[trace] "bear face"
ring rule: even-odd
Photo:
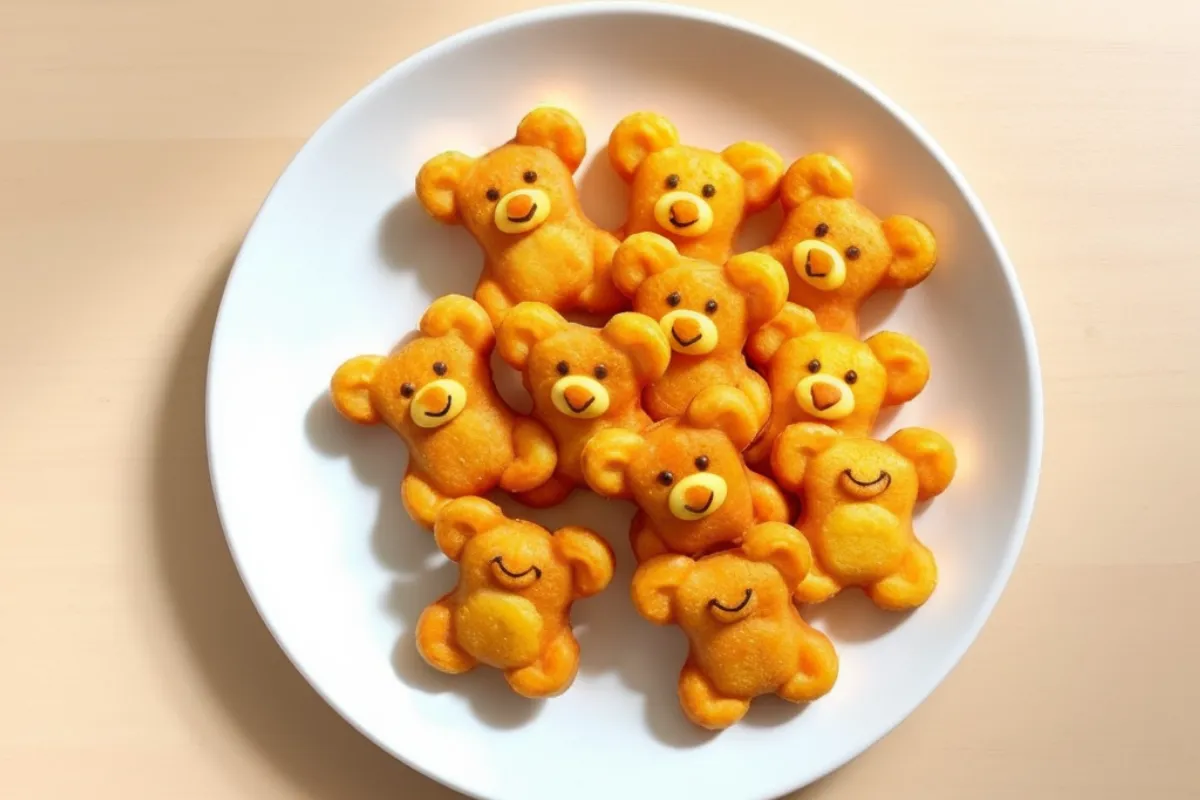
[[[790,597],[806,576],[811,560],[808,544],[795,528],[781,523],[767,523],[750,528],[741,547],[695,560],[679,555],[661,555],[642,564],[635,573],[631,592],[635,606],[642,616],[658,625],[678,624],[689,639],[689,656],[679,678],[679,695],[685,715],[695,723],[710,729],[724,729],[744,716],[753,697],[772,692],[794,703],[814,700],[830,690],[837,677],[838,658],[829,640],[803,622]]]
[[[489,361],[495,340],[493,327],[481,306],[468,298],[450,294],[435,301],[421,318],[419,336],[387,356],[360,356],[343,363],[331,381],[331,397],[340,414],[359,424],[383,423],[400,435],[408,447],[411,461],[402,492],[406,505],[415,520],[431,528],[437,509],[452,497],[483,493],[498,486],[510,492],[534,489],[552,476],[558,455],[548,431],[533,421],[513,413],[495,391]],[[470,458],[463,458],[460,449],[465,441],[471,443]]]
[[[602,591],[612,579],[614,560],[607,543],[592,531],[572,526],[551,533],[530,522],[508,519],[496,505],[475,496],[452,501],[438,514],[434,538],[445,555],[459,564],[459,577],[455,589],[423,612],[417,627],[417,647],[427,662],[445,672],[462,673],[481,663],[504,670],[506,679],[515,691],[529,697],[551,696],[565,690],[574,678],[578,663],[578,646],[570,627],[569,612],[573,601]]]
[[[851,174],[839,160],[826,154],[811,154],[796,161],[789,169],[782,182],[781,199],[787,217],[771,245],[761,249],[784,264],[791,282],[790,300],[813,310],[821,329],[858,335],[858,309],[867,298],[881,288],[908,289],[924,280],[937,263],[936,239],[926,226],[911,217],[897,215],[883,220],[853,199],[854,189]]]
[[[525,302],[512,309],[498,329],[499,354],[523,375],[523,381],[533,400],[533,416],[542,421],[553,434],[559,446],[559,474],[570,486],[583,480],[580,458],[585,443],[598,431],[614,427],[639,431],[651,422],[641,407],[641,391],[665,372],[670,359],[670,348],[656,321],[632,311],[616,315],[601,329],[569,322],[547,305]]]
[[[475,294],[496,324],[512,305],[524,301],[540,301],[564,311],[577,309],[610,314],[625,307],[625,299],[613,287],[608,271],[617,238],[599,228],[582,213],[573,176],[586,152],[586,142],[580,122],[562,109],[540,108],[529,113],[519,124],[515,139],[478,158],[452,151],[435,156],[421,168],[416,181],[417,197],[430,215],[447,224],[463,224],[485,251],[485,267]]]
[[[801,422],[821,422],[847,435],[864,436],[870,433],[882,408],[908,402],[923,390],[930,376],[929,358],[923,348],[911,338],[894,332],[880,332],[862,342],[846,334],[820,331],[812,312],[790,303],[774,320],[751,337],[746,350],[748,359],[765,371],[771,394],[772,408],[769,428],[747,455],[748,463],[759,464],[769,458],[771,443],[789,425]]]
[[[654,420],[681,415],[696,394],[707,386],[722,384],[736,386],[752,399],[761,428],[771,411],[766,383],[746,365],[742,352],[749,334],[778,315],[786,299],[789,284],[781,264],[762,254],[740,254],[720,266],[682,256],[668,238],[649,232],[631,235],[617,250],[613,263],[613,277],[619,289],[633,300],[634,310],[657,319],[675,354],[665,376],[650,387],[644,397],[648,413]]]
[[[927,601],[936,584],[937,572],[933,554],[916,539],[911,522],[915,504],[944,492],[953,477],[957,463],[952,445],[938,433],[920,428],[902,429],[883,443],[869,438],[844,436],[824,425],[802,423],[788,427],[774,444],[771,462],[780,485],[801,495],[804,512],[797,524],[814,548],[814,567],[795,595],[802,602],[821,602],[848,586],[861,586],[880,608],[901,610],[915,607]]]
[[[651,112],[636,112],[621,120],[611,133],[608,150],[612,166],[632,188],[625,234],[653,231],[665,235],[685,255],[720,264],[728,260],[745,217],[773,203],[783,171],[783,161],[773,149],[758,142],[740,142],[719,153],[681,144],[677,130],[667,118]]]
[[[682,417],[663,420],[640,432],[616,429],[599,432],[585,446],[582,457],[584,477],[591,488],[601,496],[632,499],[640,510],[631,530],[631,543],[639,561],[664,552],[694,556],[739,543],[747,530],[758,522],[787,519],[786,505],[777,488],[770,481],[747,470],[740,452],[754,439],[758,424],[754,409],[744,394],[730,386],[711,386],[698,394]]]

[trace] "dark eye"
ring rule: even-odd
[[[415,391],[415,387],[410,383],[403,383],[400,389],[400,394],[405,398],[409,398],[413,395]]]
[[[532,170],[524,171],[523,178],[524,181],[529,184],[536,182],[537,178],[537,173]]]
[[[667,296],[666,301],[668,305],[674,307],[679,305],[681,301],[681,295],[677,292],[672,292]]]
[[[602,365],[597,365],[594,369],[594,374],[597,379],[602,380],[606,378],[608,374],[608,371],[605,365],[601,364]]]
[[[705,198],[710,198],[715,195],[716,189],[714,185],[710,184],[705,184],[702,188],[702,193]]]
[[[658,478],[659,483],[665,486],[669,486],[673,483],[674,477],[670,471],[663,471],[659,473]]]
[[[807,368],[810,373],[816,373],[820,371],[821,365],[820,360],[814,359],[808,363]]]
[[[561,361],[557,363],[556,368],[557,372],[561,375],[567,375],[569,371],[569,364],[565,361]]]
[[[665,180],[666,187],[670,189],[674,189],[678,187],[680,180],[679,176],[676,174],[669,174]]]
[[[823,238],[827,234],[829,230],[829,226],[825,223],[821,221],[816,227],[814,231],[815,236],[819,238]]]
[[[847,384],[853,384],[857,382],[858,378],[856,371],[850,370],[845,374],[844,379]]]
[[[718,302],[714,299],[710,299],[706,302],[705,309],[708,314],[712,314],[716,312],[718,308]]]
[[[433,370],[436,374],[440,376],[444,376],[447,372],[447,366],[444,362],[438,361],[440,362],[435,362],[432,366]]]
[[[850,245],[845,252],[846,257],[850,260],[856,260],[860,257],[861,253],[859,248],[854,245]]]
[[[695,465],[699,471],[707,471],[709,464],[709,458],[705,455],[701,455],[695,459]]]
[[[486,196],[489,201],[495,202],[500,198],[500,194],[498,190],[494,188],[489,188],[486,193]]]

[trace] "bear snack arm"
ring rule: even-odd
[[[523,301],[542,301],[563,312],[576,310],[610,314],[628,307],[628,302],[613,285],[608,271],[618,239],[594,224],[582,212],[573,175],[586,153],[585,137],[579,122],[565,110],[544,107],[533,110],[519,123],[515,139],[477,158],[453,151],[436,156],[422,167],[416,181],[417,196],[428,213],[441,222],[464,225],[484,251],[484,268],[474,295],[496,324],[512,306]]]
[[[459,576],[456,588],[423,611],[416,628],[417,648],[424,659],[438,670],[452,674],[465,673],[481,663],[501,670],[514,692],[532,698],[554,696],[566,690],[575,678],[579,661],[579,645],[571,630],[570,611],[573,601],[602,591],[611,580],[615,564],[608,544],[591,530],[569,525],[552,533],[531,522],[508,519],[498,507],[483,498],[467,497],[448,503],[438,517],[434,537],[445,555],[458,564]]]
[[[389,356],[361,356],[348,360],[336,372],[330,384],[334,407],[345,417],[359,424],[384,423],[402,437],[409,450],[409,466],[401,488],[404,505],[414,520],[431,529],[439,509],[452,498],[485,493],[497,487],[513,493],[534,489],[551,478],[557,463],[557,449],[549,432],[534,420],[514,413],[495,392],[489,361],[495,342],[493,327],[482,306],[469,298],[451,294],[435,301],[420,319],[420,336],[397,349]]]

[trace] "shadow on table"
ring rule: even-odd
[[[218,303],[234,256],[230,255],[213,272],[212,284],[198,303],[172,362],[170,375],[155,412],[156,433],[151,472],[156,553],[164,589],[184,641],[212,699],[235,722],[249,745],[296,786],[296,796],[342,800],[396,797],[447,800],[460,796],[396,761],[357,732],[331,709],[295,670],[260,619],[239,578],[221,530],[210,486],[205,441],[205,371]]]

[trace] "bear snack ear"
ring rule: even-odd
[[[853,179],[849,171],[839,159],[823,153],[814,153],[801,158],[792,164],[783,178],[780,194],[784,210],[789,212],[813,196],[823,196],[837,199],[852,198],[854,193]]]
[[[611,271],[613,281],[619,290],[628,297],[633,298],[641,285],[647,278],[671,268],[680,262],[680,256],[674,244],[665,237],[653,232],[644,232],[631,235],[620,244],[614,254]]]
[[[636,452],[646,444],[644,438],[638,433],[620,428],[608,428],[597,433],[588,441],[581,456],[582,470],[588,486],[599,495],[610,498],[630,498],[631,492],[627,476],[627,470]]]
[[[491,352],[495,342],[495,332],[489,317],[481,305],[472,299],[461,295],[452,294],[443,296],[434,301],[422,316],[419,327],[422,334],[429,337],[440,337],[452,334],[459,336],[471,349],[485,355]]]
[[[813,423],[799,423],[788,426],[776,440],[773,446],[771,456],[771,464],[777,483],[783,488],[793,492],[798,492],[802,484],[809,459],[829,448],[839,437],[839,432],[825,425]]]
[[[720,430],[728,437],[739,452],[747,448],[759,432],[758,416],[749,398],[740,390],[731,386],[714,385],[701,390],[690,402],[684,414],[684,422],[695,428]]]
[[[808,574],[812,564],[812,553],[807,539],[793,526],[779,522],[767,522],[755,526],[748,531],[741,547],[746,556],[752,560],[773,565],[780,573],[789,589],[794,591]]]
[[[679,140],[678,132],[672,123],[660,114],[642,111],[633,113],[621,120],[611,133],[608,148],[608,155],[615,170],[626,182],[630,182],[638,167],[648,155],[678,144]]]
[[[883,220],[882,225],[885,236],[893,252],[893,259],[884,282],[889,288],[907,289],[921,282],[930,274],[937,262],[937,249],[936,240],[929,228],[919,221],[909,216],[897,215]]]
[[[766,366],[784,342],[819,329],[815,316],[811,310],[788,301],[775,317],[749,337],[746,347],[746,355],[751,363],[760,367]]]
[[[887,385],[883,401],[884,406],[897,405],[912,400],[923,390],[930,376],[930,364],[927,353],[914,339],[902,334],[884,331],[870,337],[864,341],[887,371]]]
[[[586,154],[586,136],[580,123],[572,114],[560,108],[545,106],[533,109],[519,123],[514,141],[519,144],[542,147],[555,153],[564,163],[570,172],[575,173]]]
[[[506,519],[501,509],[496,505],[481,497],[463,497],[450,501],[438,512],[434,525],[435,540],[440,550],[452,561],[458,561],[468,540],[490,530],[503,523]]]
[[[522,302],[511,309],[502,320],[497,331],[497,342],[500,355],[509,365],[518,370],[525,370],[532,348],[540,341],[568,328],[568,323],[564,317],[547,304],[532,302]]]
[[[663,376],[670,362],[671,350],[665,335],[657,321],[645,315],[633,312],[622,312],[614,316],[602,329],[603,336],[631,359],[636,377],[640,383],[649,383]]]
[[[455,195],[456,190],[475,161],[474,158],[460,152],[448,151],[434,157],[423,165],[416,178],[416,194],[421,204],[430,215],[443,223],[452,224],[460,221]]]
[[[747,326],[751,331],[771,321],[782,309],[789,294],[789,283],[785,269],[777,260],[763,253],[749,252],[733,256],[724,266],[725,278],[742,293],[746,300]]]
[[[614,557],[611,548],[607,542],[591,530],[578,526],[567,526],[554,532],[552,537],[559,555],[572,567],[574,592],[580,597],[586,597],[599,593],[610,583],[614,572]]]
[[[956,455],[952,445],[944,436],[929,429],[912,427],[899,430],[887,439],[886,443],[915,465],[918,482],[918,501],[925,501],[945,491],[953,478],[957,467]]]
[[[744,141],[730,146],[721,153],[723,160],[733,168],[743,179],[745,190],[745,202],[747,214],[759,211],[771,204],[777,197],[784,170],[784,161],[775,150],[760,142]]]
[[[681,555],[661,555],[650,559],[637,568],[632,580],[631,595],[635,607],[641,616],[653,623],[660,625],[671,624],[675,619],[674,602],[676,591],[691,571],[695,563],[692,559]]]
[[[331,397],[335,407],[343,416],[354,422],[366,425],[379,423],[380,417],[370,399],[370,387],[379,368],[386,360],[381,356],[359,356],[348,360],[339,367],[332,378],[330,387]]]

